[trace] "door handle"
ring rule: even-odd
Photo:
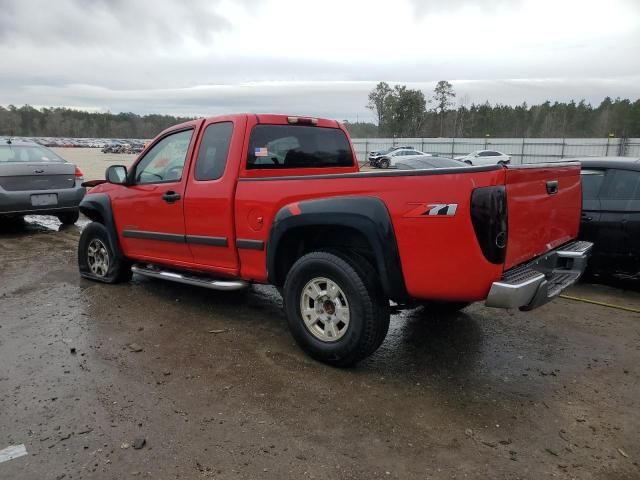
[[[559,184],[557,180],[552,180],[554,181],[547,181],[546,184],[546,189],[548,194],[550,195],[557,194],[559,189]]]
[[[182,198],[180,194],[173,191],[167,191],[167,192],[163,194],[162,198],[168,203],[172,203]]]

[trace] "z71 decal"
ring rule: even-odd
[[[417,206],[404,215],[405,218],[410,217],[441,216],[455,216],[457,210],[458,204],[432,204],[423,203],[419,204],[414,204]]]

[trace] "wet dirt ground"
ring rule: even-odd
[[[277,291],[258,285],[242,296],[136,277],[131,283],[112,286],[81,280],[76,269],[76,247],[80,226],[59,230],[56,220],[29,220],[0,228],[0,448],[24,444],[29,455],[0,463],[0,479],[87,479],[160,478],[274,479],[293,478],[343,479],[514,478],[640,479],[640,314],[560,298],[531,313],[493,310],[476,303],[457,315],[437,317],[422,309],[394,315],[389,335],[378,352],[355,368],[340,371],[310,360],[297,348],[288,332]],[[640,293],[603,286],[579,285],[570,294],[639,309]],[[136,439],[147,440],[140,450],[132,446]]]

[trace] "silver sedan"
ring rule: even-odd
[[[31,142],[4,140],[0,139],[0,217],[15,217],[25,215],[54,215],[64,224],[74,224],[78,219],[79,213],[78,206],[84,195],[86,189],[82,187],[83,177],[79,168],[63,159],[47,148]]]

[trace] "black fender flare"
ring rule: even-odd
[[[84,197],[79,206],[80,212],[87,217],[92,220],[103,224],[108,233],[112,251],[119,257],[122,258],[123,254],[119,244],[118,237],[112,210],[111,202],[108,195],[96,193],[97,194],[88,194]]]
[[[285,206],[279,210],[274,219],[267,244],[267,270],[269,282],[276,285],[282,284],[284,279],[276,278],[278,244],[291,229],[310,226],[337,226],[351,228],[363,234],[370,244],[383,290],[387,297],[397,302],[406,302],[409,298],[405,285],[396,238],[390,215],[383,201],[375,197],[335,197],[294,202]]]

